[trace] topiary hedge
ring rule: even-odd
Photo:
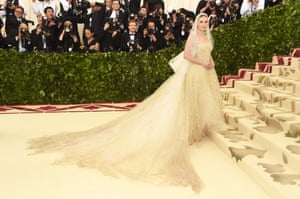
[[[140,101],[150,94],[166,79],[173,73],[168,64],[168,60],[177,55],[184,48],[172,47],[153,53],[127,53],[123,52],[90,54],[72,53],[42,53],[36,52],[26,53],[20,53],[13,50],[9,51],[0,49],[0,104],[18,104],[63,103],[106,102],[135,101]],[[219,77],[224,74],[235,74],[240,67],[253,67],[256,61],[270,61],[273,54],[288,54],[291,48],[300,47],[300,7],[298,1],[290,0],[289,3],[270,8],[242,19],[232,24],[224,25],[213,31],[215,43],[213,54],[216,64],[216,69]]]

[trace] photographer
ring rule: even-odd
[[[194,17],[192,16],[188,16],[190,17],[186,17],[185,23],[182,24],[180,30],[179,39],[180,37],[180,42],[187,40],[188,37],[191,31],[192,27],[194,23]]]
[[[216,5],[216,0],[200,0],[200,1],[197,6],[196,11],[196,15],[200,14],[198,13],[203,13],[203,12],[207,14],[209,16],[213,10],[216,10],[217,4]]]
[[[56,16],[58,8],[58,7],[54,0],[32,0],[32,10],[35,15],[37,15],[42,14],[40,15],[44,16],[44,9],[47,7],[52,7]]]
[[[27,12],[26,13],[24,2],[23,4],[22,0],[6,0],[4,4],[4,7],[6,12],[6,16],[10,15],[14,15],[14,11],[16,7],[16,6],[20,6],[23,8],[23,12],[24,16]]]
[[[167,22],[167,16],[164,12],[164,10],[161,4],[155,4],[154,8],[152,12],[150,12],[148,17],[151,18],[155,21],[157,28],[157,29],[159,32],[163,32],[164,27]]]
[[[4,24],[3,23],[2,19],[0,17],[0,48],[4,48],[4,39],[2,33],[2,29]]]
[[[211,13],[209,19],[209,27],[211,31],[219,26],[220,22],[219,18],[216,12],[215,11]]]
[[[15,6],[14,11],[14,13],[6,16],[5,27],[6,36],[5,41],[5,48],[7,48],[9,49],[13,47],[18,48],[18,43],[20,35],[20,25],[23,24],[27,26],[26,21],[26,20],[24,17],[24,8],[20,6]]]
[[[241,7],[240,13],[242,18],[243,17],[244,17],[250,14],[258,12],[259,10],[263,10],[265,5],[265,0],[243,0]]]
[[[149,0],[145,2],[144,0],[144,5],[145,3],[147,8],[148,8],[150,14],[153,10],[154,11],[156,6],[162,7],[163,11],[164,9],[164,1],[162,0]]]
[[[78,23],[85,23],[88,17],[88,9],[90,8],[90,4],[88,0],[60,0],[60,21],[62,21],[63,22],[68,20],[72,22],[73,30],[73,31],[79,38],[78,27]]]
[[[30,33],[28,27],[28,25],[24,23],[21,23],[19,27],[19,32],[17,38],[17,50],[20,52],[31,51],[32,49]]]
[[[95,39],[93,30],[91,28],[87,27],[84,30],[84,36],[83,43],[80,47],[80,52],[85,52],[89,53],[98,52],[100,50],[100,46],[99,42]]]
[[[163,38],[161,33],[157,31],[157,28],[154,20],[150,18],[147,24],[147,28],[145,28],[143,32],[142,43],[143,47],[142,45],[143,50],[149,52],[153,52],[159,50],[163,48]]]
[[[108,17],[110,18],[112,23],[110,25],[116,29],[117,29],[121,32],[122,32],[126,29],[127,29],[128,18],[128,14],[122,7],[121,9],[120,1],[118,0],[113,0],[112,3],[112,11],[110,16]]]
[[[228,7],[226,9],[225,22],[228,23],[232,23],[241,18],[240,11],[240,0],[232,0]]]
[[[146,7],[144,6],[142,6],[139,10],[137,16],[137,32],[141,33],[142,35],[143,33],[143,31],[147,24],[148,16],[148,11]]]
[[[59,44],[59,50],[63,52],[70,52],[77,51],[79,50],[80,42],[78,36],[73,31],[72,22],[67,20],[67,21],[64,22],[64,28],[59,36],[59,41],[58,46]]]
[[[111,16],[112,12],[112,0],[104,0],[104,16],[105,18],[109,18]]]
[[[48,51],[52,52],[57,50],[58,42],[58,38],[59,28],[57,19],[55,18],[54,11],[51,7],[48,7],[44,9],[45,19],[43,19],[42,26],[42,31],[46,38],[47,50]]]
[[[188,37],[188,36],[191,31],[194,21],[195,17],[194,13],[190,11],[183,8],[181,8],[180,11],[180,18],[183,18],[177,21],[182,21],[182,23],[180,25],[179,34],[180,42],[185,41]],[[175,26],[175,33],[176,31],[177,32],[177,28]],[[177,37],[177,33],[176,33],[176,37]]]
[[[130,13],[131,14],[137,14],[140,8],[141,2],[141,0],[130,0],[128,4],[130,5],[128,5],[128,9]]]
[[[104,5],[97,2],[95,3],[91,3],[91,12],[87,17],[84,25],[84,29],[88,28],[92,30],[96,41],[100,41],[104,34],[104,29],[103,31],[104,23]],[[84,38],[86,36],[83,36],[83,40]]]
[[[163,34],[163,48],[165,48],[171,46],[176,41],[175,32],[171,23],[167,23],[164,27]]]
[[[118,51],[120,47],[121,32],[120,31],[118,24],[118,19],[116,18],[108,18],[103,27],[104,33],[103,37],[101,38],[99,42],[101,45],[101,51],[103,52],[107,52]]]
[[[120,47],[122,51],[133,52],[138,52],[142,51],[142,43],[141,45],[142,40],[142,36],[141,34],[137,32],[137,23],[134,19],[130,19],[128,23],[128,31],[123,33],[122,35],[121,42],[121,47]]]
[[[109,16],[110,17],[106,17],[104,27],[104,34],[103,39],[102,37],[100,41],[101,47],[101,51],[107,52],[120,50],[120,43],[121,36],[125,29],[127,29],[128,18],[127,14],[123,8],[121,8],[120,1],[118,0],[113,0],[111,3],[111,9],[109,13],[107,12],[105,14],[105,16]],[[108,10],[107,6],[110,5],[110,0],[105,0],[107,10],[106,11],[108,11]]]
[[[36,28],[31,31],[31,36],[30,34],[31,39],[32,49],[34,50],[43,52],[47,50],[46,36],[43,33],[42,27],[43,19],[42,15],[40,14],[38,14],[37,17],[37,23]]]
[[[267,0],[266,5],[266,7],[271,7],[279,4],[282,3],[282,0]]]

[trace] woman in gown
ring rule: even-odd
[[[189,145],[200,140],[208,133],[223,129],[223,122],[222,101],[217,77],[214,67],[214,63],[211,53],[213,43],[208,28],[208,16],[202,13],[196,17],[194,25],[183,52],[169,62],[175,73],[168,79],[151,95],[133,109],[120,117],[108,123],[83,132],[66,133],[30,140],[29,147],[37,153],[43,152],[60,151],[65,153],[59,163],[72,163],[83,167],[96,168],[105,174],[117,177],[122,176],[137,180],[146,181],[157,184],[190,185],[195,192],[200,191],[202,183],[193,166],[189,154]]]

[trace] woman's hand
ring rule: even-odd
[[[215,67],[214,63],[208,62],[210,63],[204,63],[203,66],[204,67],[207,69],[211,69]]]

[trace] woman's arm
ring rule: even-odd
[[[184,58],[189,61],[193,63],[201,65],[206,68],[209,69],[213,68],[214,66],[214,62],[212,58],[213,57],[211,57],[209,62],[205,62],[198,59],[191,54],[191,50],[193,46],[193,43],[196,39],[194,34],[192,33],[191,33],[188,38],[185,46],[184,53]]]

